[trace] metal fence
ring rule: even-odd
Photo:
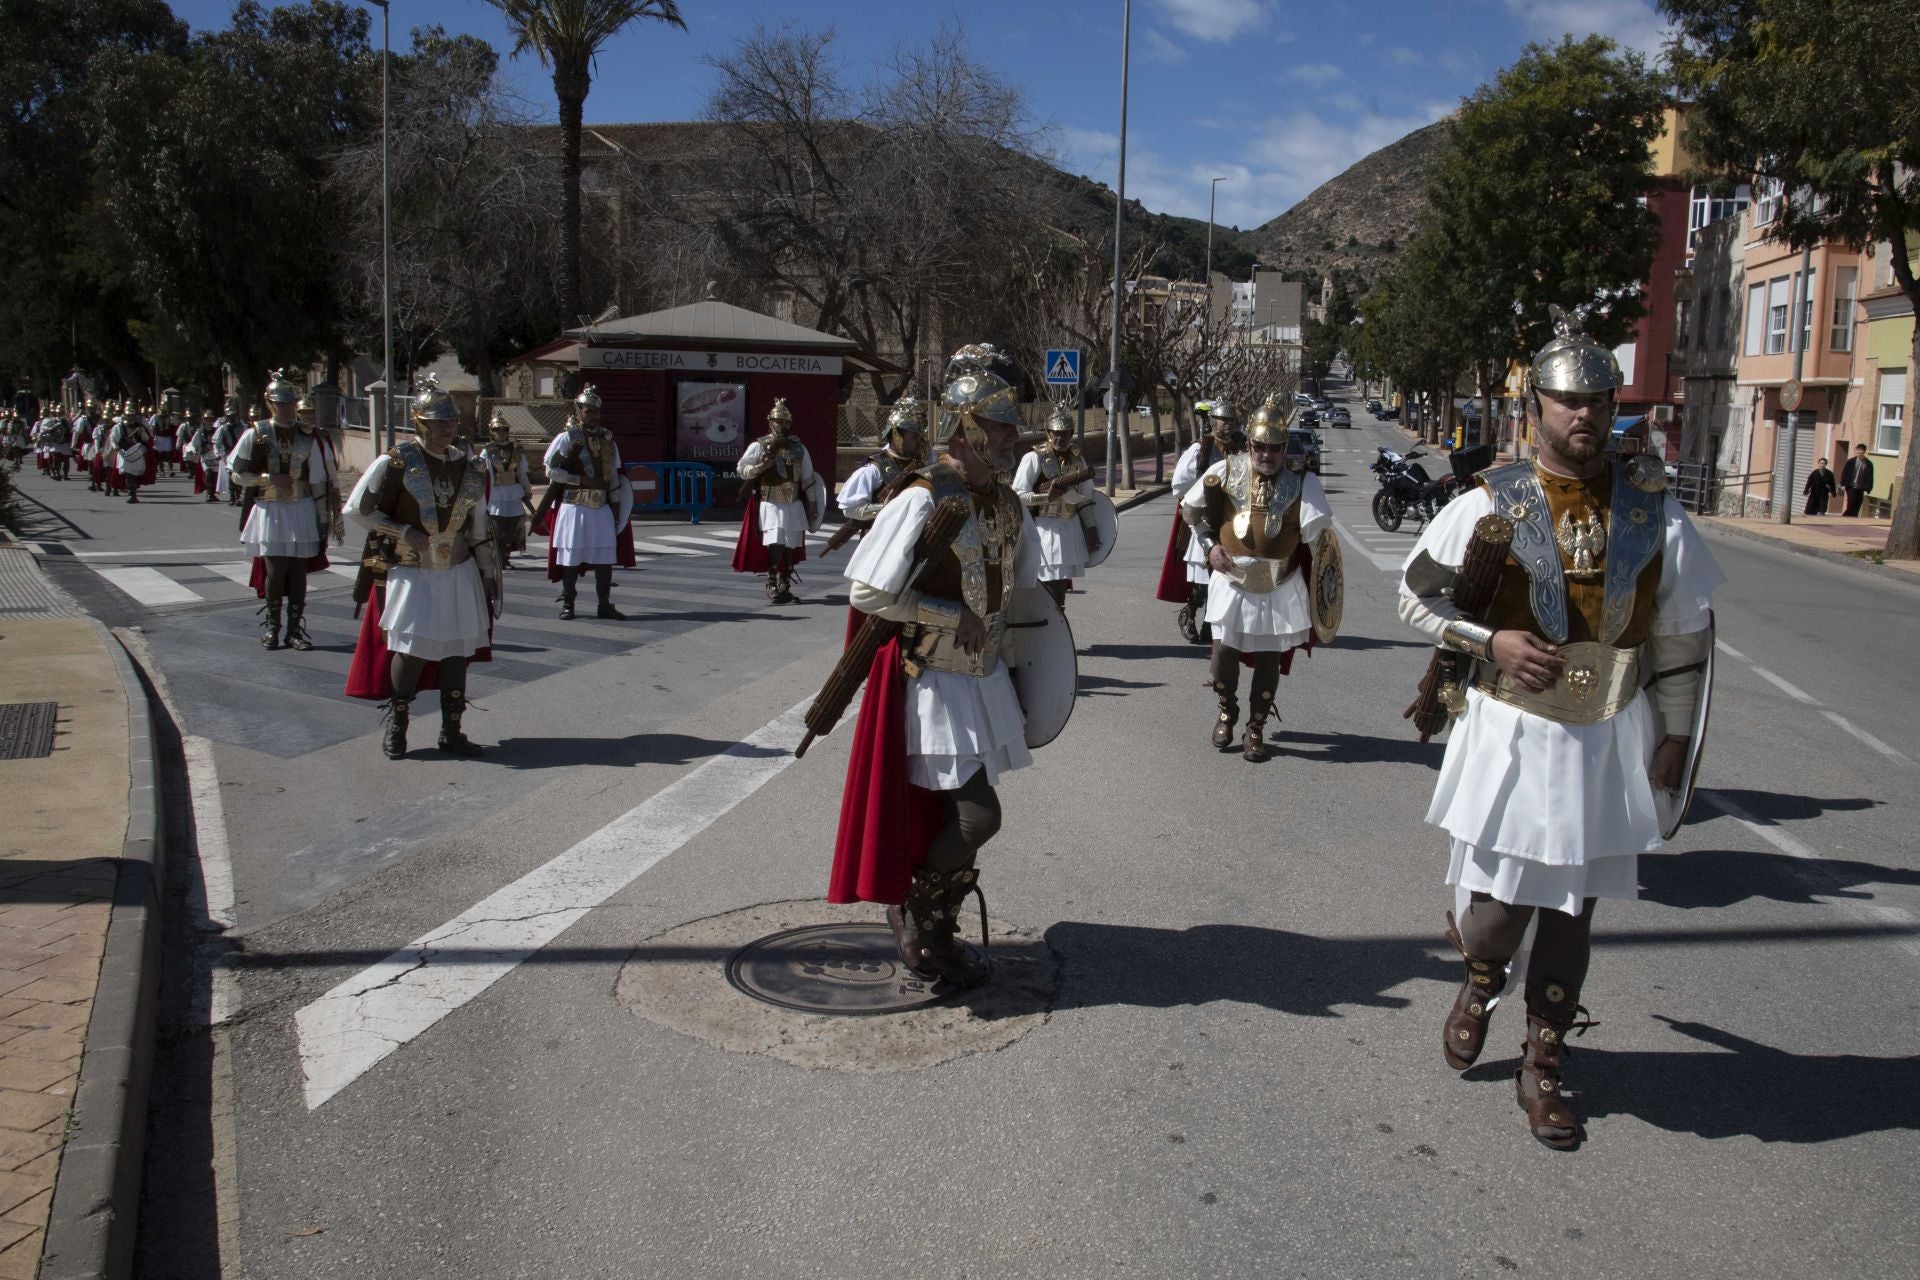
[[[1683,462],[1674,464],[1670,490],[1685,509],[1696,514],[1758,519],[1768,518],[1773,514],[1771,497],[1752,493],[1756,481],[1773,479],[1771,470],[1736,473],[1722,472],[1709,463]]]

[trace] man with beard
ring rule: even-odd
[[[1427,818],[1451,836],[1450,883],[1462,914],[1448,913],[1447,939],[1466,959],[1465,979],[1443,1024],[1443,1052],[1449,1066],[1464,1072],[1480,1055],[1492,1010],[1530,920],[1538,923],[1525,983],[1526,1031],[1516,1096],[1534,1138],[1553,1149],[1572,1149],[1580,1140],[1579,1119],[1565,1097],[1561,1069],[1564,1037],[1579,1026],[1596,899],[1637,897],[1637,856],[1661,846],[1663,825],[1654,791],[1681,792],[1690,785],[1690,739],[1712,644],[1711,596],[1724,577],[1682,508],[1668,493],[1659,459],[1606,453],[1622,373],[1611,352],[1583,335],[1579,320],[1555,310],[1556,336],[1531,362],[1526,404],[1537,444],[1536,458],[1487,471],[1476,488],[1452,501],[1424,531],[1406,565],[1400,592],[1400,615],[1429,641],[1473,659]],[[1479,617],[1463,617],[1450,595],[1471,547],[1489,534],[1511,537],[1491,603]]]

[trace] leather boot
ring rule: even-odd
[[[466,705],[465,691],[443,689],[440,694],[441,725],[437,745],[440,750],[466,757],[477,757],[484,754],[484,748],[468,739],[461,730],[461,721]]]
[[[904,903],[886,909],[902,963],[923,978],[971,987],[985,980],[988,970],[974,958],[957,938],[958,906],[977,881],[977,873],[972,867],[944,873],[924,866],[916,869]]]
[[[562,620],[572,620],[576,618],[576,605],[577,583],[564,580],[561,599],[561,606],[558,617]]]
[[[382,749],[387,758],[397,760],[405,756],[407,749],[407,731],[409,722],[411,698],[395,695],[388,700],[385,712],[386,723],[382,743]]]
[[[1466,966],[1464,981],[1443,1026],[1443,1051],[1447,1064],[1456,1071],[1465,1071],[1476,1061],[1483,1049],[1494,1000],[1504,988],[1508,978],[1506,962],[1480,959],[1469,954],[1459,933],[1452,912],[1448,910],[1445,937],[1462,957]]]
[[[1242,743],[1243,758],[1253,762],[1263,762],[1269,758],[1264,733],[1265,723],[1274,710],[1273,694],[1257,689],[1250,696],[1248,721]]]
[[[777,603],[781,594],[780,575],[778,569],[770,568],[767,574],[764,590],[766,597],[770,603]]]
[[[1582,1017],[1587,1011],[1577,1003],[1578,990],[1530,972],[1526,981],[1527,1033],[1521,1066],[1515,1072],[1518,1105],[1524,1110],[1533,1138],[1555,1150],[1571,1150],[1578,1146],[1581,1135],[1578,1117],[1564,1095],[1564,1084],[1560,1072],[1562,1054],[1572,1052],[1564,1041],[1569,1030],[1581,1035],[1595,1023]]]
[[[1212,746],[1223,750],[1231,746],[1239,716],[1239,707],[1236,690],[1217,682],[1211,685],[1219,696],[1219,711],[1217,720],[1211,735]]]
[[[787,604],[796,603],[798,599],[792,589],[797,577],[793,570],[789,567],[781,570],[779,576],[779,590],[773,602],[777,604]]]
[[[304,605],[288,604],[287,609],[286,638],[286,647],[299,651],[310,651],[314,647],[304,628]]]
[[[277,650],[281,648],[282,611],[283,603],[281,599],[269,599],[262,610],[263,616],[261,645],[268,650]]]

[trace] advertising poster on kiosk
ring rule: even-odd
[[[747,386],[740,383],[680,381],[675,388],[675,460],[705,462],[723,477],[732,474],[747,444],[746,431]]]

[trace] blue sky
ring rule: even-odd
[[[1205,218],[1210,177],[1219,176],[1219,222],[1252,228],[1278,214],[1365,154],[1445,115],[1531,41],[1598,31],[1649,54],[1658,50],[1662,23],[1649,0],[1134,0],[1127,193],[1155,211]],[[758,23],[834,28],[848,79],[859,80],[895,46],[923,38],[943,23],[959,22],[976,54],[1022,88],[1062,167],[1113,184],[1117,151],[1122,0],[786,0],[680,0],[688,32],[643,23],[605,50],[585,109],[589,123],[679,120],[698,116],[712,84],[702,57],[725,53]],[[393,0],[393,43],[404,49],[411,27],[433,23],[486,38],[504,53],[511,46],[498,12],[480,0]],[[552,117],[550,82],[530,54],[505,64],[512,83],[535,109]],[[226,25],[233,0],[171,0],[175,12],[197,28]]]

